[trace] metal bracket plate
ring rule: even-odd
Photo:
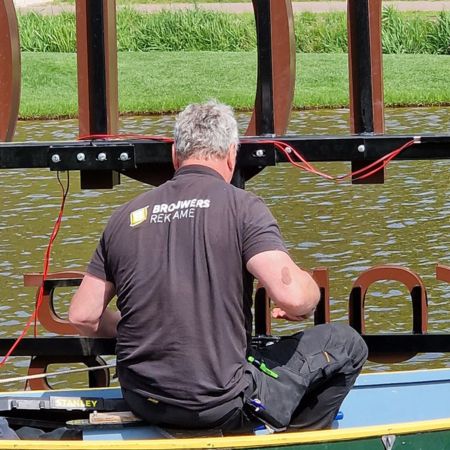
[[[123,170],[136,168],[134,144],[128,143],[107,143],[102,142],[97,146],[92,143],[89,147],[68,145],[53,145],[48,148],[48,165],[51,170],[56,170],[60,171],[69,170]]]

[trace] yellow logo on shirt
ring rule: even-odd
[[[147,220],[148,216],[148,206],[141,208],[130,213],[130,227],[134,227],[141,224]]]

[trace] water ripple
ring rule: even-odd
[[[430,331],[449,332],[450,286],[435,279],[435,262],[450,265],[450,191],[447,177],[450,167],[449,160],[436,161],[395,161],[387,168],[385,185],[368,185],[334,184],[285,165],[268,168],[248,183],[247,188],[265,199],[277,219],[293,258],[303,267],[325,266],[329,269],[333,320],[346,322],[348,298],[353,282],[362,271],[377,264],[401,264],[420,274],[427,286],[430,300],[429,327]],[[2,336],[18,335],[34,305],[34,290],[22,286],[22,273],[42,270],[43,256],[60,203],[60,189],[53,172],[33,169],[2,170],[0,225],[2,230],[0,270],[2,302],[0,323]],[[52,252],[52,269],[84,270],[98,241],[101,232],[113,210],[149,187],[122,176],[122,184],[111,191],[79,190],[79,174],[71,172],[71,191],[68,199],[62,228]],[[370,292],[368,303],[368,325],[373,332],[406,331],[410,329],[410,295],[397,285],[380,286],[376,284]],[[391,133],[450,133],[450,108],[411,108],[386,111],[386,130]],[[288,133],[307,135],[324,133],[332,135],[349,134],[347,109],[328,111],[300,111],[293,114]],[[78,131],[74,120],[19,123],[15,140],[22,141],[76,139]],[[172,134],[174,119],[171,115],[155,117],[126,117],[121,119],[121,132],[133,134]],[[441,354],[420,355],[396,368],[437,367],[450,366],[450,356]],[[341,162],[316,164],[319,169],[335,175],[347,173],[350,165]],[[298,327],[286,322],[274,321],[274,332],[282,334],[292,333]],[[14,358],[13,363],[14,371],[27,367],[27,358]],[[239,113],[238,120],[241,133],[247,128],[249,115]],[[368,363],[368,371],[388,370],[389,365]]]

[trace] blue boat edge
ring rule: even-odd
[[[42,449],[44,445],[48,450],[103,449],[115,450],[144,449],[164,450],[175,449],[197,449],[212,448],[221,449],[248,448],[269,449],[278,448],[301,449],[342,448],[344,441],[349,448],[384,448],[381,440],[409,436],[411,440],[418,439],[423,444],[424,439],[434,439],[433,435],[439,434],[450,446],[450,369],[433,369],[372,373],[362,374],[342,406],[344,418],[336,424],[334,429],[315,431],[289,431],[281,433],[258,435],[241,435],[222,437],[206,437],[135,439],[126,436],[121,440],[100,434],[92,440],[72,441],[41,441],[23,440],[19,441],[7,440],[0,441],[0,449]],[[121,392],[119,387],[44,391],[29,391],[1,392],[0,397],[13,395],[39,398],[50,396],[64,395],[76,397],[85,392],[106,398],[114,398]],[[363,410],[377,413],[373,404],[366,401],[372,396],[374,401],[385,404],[385,409],[389,409],[389,396],[394,395],[391,411],[378,412],[380,422],[385,417],[403,411],[403,416],[398,415],[397,419],[381,423],[352,426],[352,417],[361,416]],[[409,398],[420,410],[420,420],[406,420],[416,413],[410,405],[404,406],[402,399]],[[444,406],[432,413],[429,408],[437,400]],[[429,397],[429,406],[414,392],[424,391],[424,395]],[[379,441],[380,447],[368,444],[372,440]],[[370,414],[367,413],[366,422],[370,422]],[[355,404],[360,404],[355,412]],[[433,417],[427,420],[427,416]]]

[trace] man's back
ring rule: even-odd
[[[252,280],[244,268],[244,261],[260,250],[261,241],[266,245],[271,233],[278,237],[278,229],[272,217],[259,199],[226,183],[218,173],[207,167],[192,165],[180,169],[172,180],[125,205],[113,216],[105,231],[102,241],[103,254],[97,253],[88,270],[91,274],[102,276],[103,266],[108,268],[107,278],[114,281],[122,318],[119,324],[117,352],[120,383],[124,387],[165,402],[196,409],[220,403],[234,397],[244,388],[242,378],[248,337],[251,321],[251,294]],[[275,248],[280,241],[275,237]]]

